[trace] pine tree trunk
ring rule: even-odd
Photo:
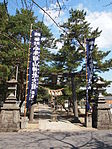
[[[74,118],[76,121],[80,121],[78,119],[78,108],[76,94],[76,90],[75,85],[74,76],[71,76],[71,80],[72,88],[72,94],[73,106]]]
[[[23,72],[24,71],[20,70],[20,77],[21,81],[20,86],[20,99],[23,100],[24,96],[24,83]]]

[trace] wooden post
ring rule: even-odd
[[[34,106],[36,105],[32,105],[30,110],[30,114],[29,121],[32,122],[33,122],[34,114]]]
[[[88,125],[88,117],[87,104],[88,100],[87,102],[88,98],[88,90],[87,86],[88,84],[87,71],[87,53],[86,42],[86,38],[84,42],[85,46],[85,56],[86,70],[86,96],[85,109],[85,124],[86,128]]]
[[[18,66],[17,64],[16,71],[16,82],[18,78]],[[17,85],[14,87],[16,87],[15,94],[15,98],[17,95]]]
[[[27,64],[27,68],[26,81],[26,86],[25,99],[25,105],[24,114],[24,118],[26,115],[26,105],[27,99],[27,95],[28,81],[28,75],[29,63],[30,49],[30,43],[31,39],[32,27],[33,24],[31,24],[30,33],[30,39],[29,43],[28,56]]]

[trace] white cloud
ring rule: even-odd
[[[63,45],[63,43],[61,42],[56,42],[56,44],[57,50],[61,49]]]
[[[93,29],[97,29],[95,28],[99,27],[99,30],[102,30],[101,36],[98,38],[96,40],[97,43],[99,48],[112,48],[112,12],[90,12],[87,16],[86,18],[89,23],[90,21],[91,25],[89,25],[93,27]]]
[[[81,2],[77,7],[78,10],[86,10],[84,11],[88,13],[89,11],[86,7],[85,8]]]
[[[84,9],[87,13],[86,19],[90,24],[91,27],[93,27],[93,29],[99,28],[99,31],[102,30],[101,36],[96,39],[96,42],[99,48],[103,49],[107,49],[107,50],[111,48],[112,48],[112,12],[108,12],[104,11],[100,12],[96,11],[92,12],[85,7],[84,6],[81,2],[76,8],[76,5],[74,9],[78,9],[80,10]],[[60,15],[59,12],[58,10],[57,12],[57,5],[58,5],[56,2],[55,4],[51,4],[49,8],[49,9],[45,7],[43,9],[48,13],[49,13],[52,18],[59,24],[61,24],[67,20],[67,12],[63,10],[60,11]],[[55,27],[53,24],[53,22],[45,13],[44,22],[47,26],[49,26],[53,25]],[[59,28],[55,28],[55,30],[53,30],[54,34],[56,34],[58,32],[59,35]],[[43,15],[43,11],[39,11],[42,13]]]
[[[93,29],[99,28],[99,31],[102,30],[101,36],[96,39],[96,44],[97,42],[98,47],[103,49],[103,48],[108,50],[108,49],[112,48],[112,12],[108,12],[104,11],[100,12],[96,11],[92,12],[85,7],[80,3],[77,7],[77,9],[81,10],[84,9],[87,13],[86,19],[90,24],[91,27],[93,27]],[[63,10],[60,11],[60,13],[59,15],[59,11],[56,10],[57,6],[57,4],[51,4],[48,10],[45,6],[44,9],[45,10],[46,10],[50,15],[57,23],[61,24],[67,20],[66,12]],[[44,19],[45,24],[49,26],[53,24],[53,22],[46,14],[45,16],[45,21]],[[43,13],[42,10],[41,13]]]
[[[112,93],[112,84],[111,82],[110,86],[106,87],[107,94],[108,93]]]
[[[49,8],[49,9],[46,7],[42,8],[52,17],[52,20],[53,18],[55,22],[56,20],[56,24],[57,23],[63,22],[64,11],[63,10],[59,10],[59,8],[57,9],[58,4],[56,2],[55,4],[51,4]],[[44,14],[44,23],[48,26],[49,26],[53,24],[53,22],[49,16],[41,10],[40,9],[40,13]]]
[[[99,48],[105,49],[105,48],[107,49],[112,48],[112,12],[108,12],[104,11],[100,12],[96,11],[92,12],[86,8],[84,7],[82,3],[80,3],[77,7],[77,9],[81,10],[85,10],[87,13],[86,19],[90,24],[91,28],[92,26],[94,30],[95,29],[98,27],[100,32],[102,29],[102,32],[100,36],[100,38],[99,36],[96,40],[96,42]]]
[[[52,53],[56,54],[59,50],[60,49],[62,48],[63,44],[62,42],[57,41],[56,44],[56,49],[52,49],[52,51],[50,48],[51,53]]]

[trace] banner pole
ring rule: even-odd
[[[89,100],[89,87],[93,87],[91,86],[92,84],[93,70],[93,64],[92,53],[94,46],[95,38],[89,38],[91,39],[86,39],[85,45],[86,44],[85,50],[86,64],[86,97],[85,112],[85,123],[86,127],[90,126],[92,124],[90,119],[91,117],[89,114],[88,110],[90,109]]]
[[[27,67],[26,80],[26,85],[25,98],[25,104],[24,113],[24,117],[26,117],[26,107],[27,99],[27,95],[28,81],[28,73],[29,63],[30,49],[30,44],[31,38],[32,28],[33,24],[31,24],[30,31],[30,38],[29,43],[28,56],[27,63]]]
[[[87,53],[86,42],[86,38],[84,42],[85,44],[85,56],[86,70],[86,96],[85,109],[85,126],[87,126],[88,116],[87,106],[88,98],[88,86],[87,88],[88,83],[87,72]]]

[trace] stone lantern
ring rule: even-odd
[[[17,84],[17,79],[16,81],[14,77],[12,77],[12,79],[8,81],[7,80],[8,88],[8,93],[13,93],[14,95],[15,96],[16,96],[16,92],[17,86],[16,88]]]
[[[0,116],[0,131],[6,132],[10,132],[17,131],[20,129],[20,110],[19,106],[16,102],[15,92],[17,83],[17,82],[14,78],[12,79],[8,81],[7,80],[8,86],[8,88],[9,94],[5,101],[5,104],[4,102],[2,109],[1,107]]]
[[[110,109],[109,104],[106,103],[105,98],[102,94],[105,90],[104,88],[104,84],[106,84],[102,81],[101,80],[99,77],[97,83],[96,81],[98,95],[95,105],[93,107],[93,115],[92,119],[93,125],[94,128],[103,129],[108,129],[112,128],[112,114],[110,113]]]

